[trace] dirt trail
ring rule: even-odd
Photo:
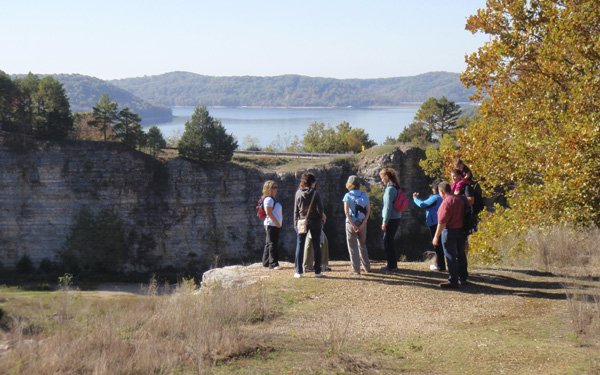
[[[356,336],[396,337],[417,334],[436,334],[461,325],[478,325],[503,319],[509,320],[534,314],[541,314],[565,308],[565,292],[563,284],[566,279],[529,270],[471,269],[471,283],[460,290],[446,290],[439,288],[439,283],[445,280],[448,274],[429,270],[429,265],[424,263],[399,263],[399,272],[385,273],[377,271],[356,276],[351,275],[349,262],[335,261],[330,263],[332,270],[322,279],[314,278],[314,274],[307,274],[301,279],[293,279],[293,264],[283,262],[281,270],[276,271],[264,269],[259,273],[254,265],[251,274],[268,284],[275,284],[286,290],[305,289],[302,314],[294,315],[286,324],[272,327],[274,331],[286,332],[292,327],[309,335],[321,329],[337,316],[351,322],[351,329]],[[375,262],[372,269],[377,270],[385,264]]]

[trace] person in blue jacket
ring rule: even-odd
[[[426,225],[429,227],[432,238],[435,234],[438,222],[437,212],[443,200],[438,191],[438,182],[434,181],[431,186],[432,193],[426,200],[420,200],[418,191],[413,193],[413,202],[419,207],[426,209]],[[442,246],[439,244],[434,247],[436,255],[436,264],[430,265],[430,269],[433,270],[445,271],[446,267],[445,258]]]

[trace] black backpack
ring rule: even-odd
[[[475,213],[474,206],[470,206],[465,198],[463,198],[465,207],[464,206],[463,229],[467,234],[474,233],[472,232],[476,231],[477,225],[477,214]]]
[[[473,181],[471,184],[472,191],[474,199],[474,202],[472,208],[473,210],[475,215],[479,215],[479,214],[485,207],[484,201],[483,199],[482,190],[480,185],[477,181]]]

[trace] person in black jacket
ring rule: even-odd
[[[302,175],[298,189],[295,195],[294,216],[294,227],[297,233],[297,240],[295,256],[295,272],[294,277],[299,278],[303,276],[303,254],[307,233],[310,232],[312,238],[314,253],[314,267],[315,277],[322,277],[321,268],[321,254],[320,239],[322,227],[326,220],[326,216],[323,211],[323,205],[320,197],[316,189],[316,177],[311,173],[307,172]],[[299,222],[305,220],[307,231],[303,233],[297,229]]]

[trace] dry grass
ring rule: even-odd
[[[33,374],[78,373],[110,374],[187,373],[206,373],[217,361],[237,356],[260,346],[260,338],[246,333],[242,326],[268,319],[271,314],[266,296],[258,289],[224,289],[217,287],[201,291],[196,290],[192,282],[183,282],[172,294],[164,296],[151,295],[128,297],[120,301],[85,298],[78,292],[64,291],[50,300],[49,305],[39,307],[36,312],[29,308],[30,316],[18,318],[13,315],[8,332],[2,334],[0,341],[7,343],[11,348],[0,362],[0,373]],[[68,314],[64,317],[65,294],[70,295]],[[61,313],[48,315],[48,311],[58,311]]]
[[[564,284],[568,303],[567,305],[573,328],[583,343],[600,342],[600,290],[596,287],[592,287],[594,279],[600,277],[600,228],[595,227],[585,228],[577,228],[564,224],[544,228],[535,228],[530,230],[526,237],[527,243],[533,250],[537,258],[537,262],[545,271],[565,275],[569,281]],[[589,285],[582,285],[582,281],[589,281]]]
[[[582,343],[591,345],[600,343],[600,295],[596,294],[586,294],[576,290],[571,289],[567,289],[567,296],[569,315],[571,318],[571,322],[575,331],[581,339]]]
[[[571,274],[577,276],[600,276],[600,228],[596,227],[584,228],[578,228],[565,224],[561,224],[546,228],[532,228],[528,233],[526,237],[527,242],[537,256],[538,263],[545,271]]]
[[[91,293],[68,291],[68,317],[63,320],[55,316],[65,302],[60,293],[37,293],[0,290],[0,306],[12,316],[22,316],[10,331],[0,335],[0,373],[145,373],[273,374],[492,374],[503,373],[526,374],[597,373],[600,369],[599,344],[586,335],[597,329],[593,296],[598,296],[598,281],[521,269],[472,268],[472,286],[460,291],[443,291],[436,285],[445,278],[445,274],[430,271],[427,263],[399,263],[400,272],[390,274],[375,272],[352,278],[349,262],[331,261],[333,270],[320,280],[309,275],[301,279],[293,278],[293,264],[282,262],[282,271],[248,267],[248,273],[239,276],[256,280],[252,287],[224,289],[217,285],[198,291],[190,282],[185,282],[169,295],[153,281],[146,288],[148,295],[110,294],[110,298],[102,298],[99,292]],[[569,286],[570,300],[566,300],[564,285]],[[4,343],[9,343],[11,350],[3,351]],[[374,269],[384,264],[374,261]]]

